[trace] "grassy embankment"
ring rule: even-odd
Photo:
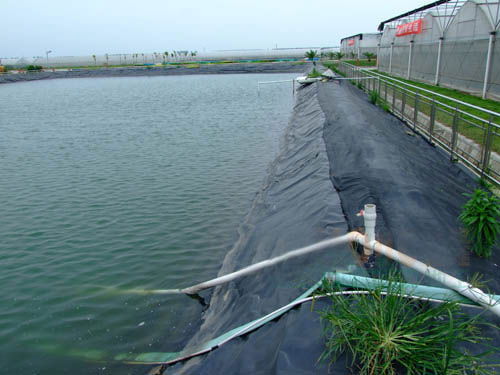
[[[473,95],[456,90],[396,77],[379,71],[374,71],[384,76],[390,82],[401,81],[414,86],[424,89],[479,107],[492,111],[500,112],[500,103],[490,99],[483,99]],[[461,114],[458,123],[458,132],[468,138],[473,140],[479,144],[484,144],[485,131],[472,124],[476,124],[484,127],[485,123],[466,115]],[[436,112],[436,121],[446,126],[453,127],[453,116],[449,113],[450,109],[438,104]],[[463,105],[459,105],[459,109],[467,113],[488,121],[490,120],[490,115],[479,110]],[[431,114],[431,103],[427,100],[420,100],[418,104],[418,111],[428,116]],[[492,150],[500,154],[500,137],[496,136],[492,140]],[[435,100],[441,103],[455,108],[456,103],[451,100],[435,96]],[[331,64],[326,64],[329,68],[344,76],[346,75],[338,70],[336,63]],[[414,108],[414,101],[407,97],[406,105]],[[379,101],[386,106],[392,103],[383,103],[384,91],[379,96]],[[493,122],[500,125],[500,117],[493,117]],[[396,92],[396,99],[402,100],[402,92]],[[428,97],[432,97],[432,94],[426,93],[420,93]],[[389,95],[392,95],[392,89],[388,88]],[[384,85],[382,85],[382,92],[384,89]]]

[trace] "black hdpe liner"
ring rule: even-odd
[[[262,190],[258,195],[241,228],[240,240],[225,258],[220,274],[225,274],[251,264],[327,238],[341,235],[347,232],[347,227],[338,196],[329,178],[329,164],[322,136],[325,118],[317,99],[317,90],[313,85],[299,90],[293,114],[281,145],[279,155],[270,168],[269,175]],[[321,279],[325,272],[345,268],[357,262],[349,244],[321,251],[310,257],[301,257],[216,289],[210,297],[210,304],[199,332],[189,343],[189,347],[204,342],[287,304]],[[207,355],[167,369],[166,373],[203,374],[225,373],[230,374],[245,373],[266,374],[284,371],[290,373],[315,371],[317,358],[323,344],[318,314],[310,311],[310,303],[288,313],[277,320],[244,337],[236,339]],[[326,366],[318,372],[324,372]]]
[[[485,260],[468,253],[457,217],[467,198],[462,195],[477,187],[474,176],[460,165],[450,162],[447,154],[413,133],[399,120],[370,103],[366,95],[348,83],[319,83],[299,90],[297,103],[286,138],[286,146],[273,166],[267,185],[257,200],[243,228],[242,240],[228,256],[220,273],[224,274],[247,265],[329,236],[336,236],[363,226],[362,218],[355,216],[366,203],[377,204],[377,239],[443,271],[465,280],[477,272],[483,273],[492,292],[500,292],[498,272],[499,249],[495,247],[491,260]],[[340,359],[331,367],[316,363],[324,347],[318,313],[310,311],[310,304],[305,304],[248,335],[234,340],[207,355],[167,369],[165,373],[206,374],[222,373],[235,374],[325,374],[329,371],[336,374],[349,374],[345,360]],[[345,248],[331,250],[318,256],[319,264],[303,259],[217,289],[213,294],[200,331],[189,345],[206,341],[289,302],[301,292],[300,283],[317,280],[323,272],[355,262],[355,256]],[[401,271],[408,282],[438,285],[411,270],[401,266]],[[494,329],[487,332],[495,346],[500,344],[500,333]],[[325,181],[325,161],[321,159],[326,151],[328,158],[326,163],[330,179]],[[488,312],[484,318],[497,325],[498,319]],[[315,304],[315,310],[320,310],[329,304],[325,301]],[[365,270],[376,277],[380,267]],[[376,264],[388,262],[376,256]],[[498,362],[499,357],[497,352],[491,362]],[[318,141],[324,139],[327,151]]]

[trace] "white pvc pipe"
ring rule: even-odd
[[[365,234],[366,240],[365,242],[370,243],[375,241],[375,236],[376,214],[376,206],[373,204],[366,204],[364,207],[363,217],[364,217]],[[373,251],[370,247],[364,246],[364,254],[368,256],[372,255]]]
[[[312,245],[297,249],[283,255],[254,264],[232,273],[183,289],[180,290],[181,293],[190,294],[195,294],[202,290],[230,282],[236,279],[253,273],[277,264],[287,260],[293,258],[307,254],[333,246],[350,242],[352,237],[350,233],[339,237],[338,237],[321,241]]]
[[[385,245],[377,241],[373,241],[369,243],[366,240],[366,236],[355,232],[351,232],[355,238],[355,241],[364,246],[372,248],[375,251],[428,277],[441,283],[451,289],[476,302],[500,317],[500,305],[496,301],[480,290],[471,285],[441,271],[436,269]]]
[[[438,48],[438,52],[436,68],[435,79],[434,84],[438,86],[439,80],[440,67],[441,63],[442,47],[443,38],[442,36],[439,40]]]
[[[290,79],[289,80],[285,80],[269,81],[263,81],[257,83],[259,84],[268,84],[277,83],[290,82],[294,80]]]
[[[490,310],[498,316],[500,316],[500,306],[497,302],[480,290],[467,283],[423,263],[383,244],[376,241],[375,238],[376,206],[372,204],[366,204],[363,213],[365,229],[365,236],[355,232],[348,233],[356,238],[353,240],[364,246],[364,251],[365,255],[371,255],[368,249],[373,250],[391,259],[431,278],[441,283]]]
[[[488,49],[486,65],[485,69],[485,73],[483,87],[482,98],[485,99],[486,97],[487,90],[489,77],[491,60],[493,49],[493,45],[495,37],[496,32],[495,31],[490,33]]]
[[[419,261],[385,245],[375,240],[376,206],[373,204],[366,204],[363,213],[365,225],[365,235],[358,232],[352,232],[335,238],[324,240],[314,244],[294,250],[290,252],[274,258],[262,261],[244,268],[238,271],[206,281],[184,289],[176,289],[148,291],[155,294],[166,293],[181,293],[193,295],[205,289],[228,283],[241,277],[246,276],[290,259],[315,252],[322,249],[350,242],[356,242],[364,246],[366,255],[368,249],[375,251],[426,276],[439,282],[484,307],[500,317],[500,304],[485,293],[469,284]]]

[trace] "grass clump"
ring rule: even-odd
[[[361,81],[358,81],[357,85],[358,89],[362,89],[363,87]]]
[[[331,70],[336,73],[343,77],[346,77],[346,74],[340,70],[338,69],[337,64],[333,63],[323,63],[323,65]]]
[[[400,286],[393,277],[385,287],[381,286],[364,294],[339,295],[337,289],[327,283],[325,287],[330,296],[332,303],[329,309],[320,313],[324,327],[326,347],[320,358],[333,364],[342,354],[347,353],[355,374],[364,375],[390,375],[401,374],[410,375],[461,374],[495,374],[492,368],[499,366],[482,363],[483,356],[491,353],[487,352],[477,355],[473,355],[457,347],[462,343],[484,344],[487,339],[480,334],[480,326],[488,323],[480,323],[477,317],[471,318],[461,312],[458,304],[449,302],[438,304],[432,304],[404,297]]]
[[[500,213],[500,203],[497,197],[481,189],[477,189],[471,194],[465,194],[470,198],[463,207],[459,219],[463,224],[470,243],[472,252],[481,257],[489,258],[491,255],[491,247],[496,243],[497,237],[500,231],[500,226],[498,220]]]
[[[391,112],[391,110],[388,104],[384,102],[385,103],[380,103],[381,108],[386,112],[389,113]]]
[[[374,90],[370,92],[370,100],[372,104],[376,105],[378,101],[379,96],[377,91],[375,90]]]
[[[321,74],[315,69],[317,68],[313,68],[313,71],[306,76],[309,78],[317,78],[321,76]]]

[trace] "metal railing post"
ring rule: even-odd
[[[456,105],[455,112],[453,120],[452,141],[451,139],[451,151],[450,160],[452,161],[454,160],[454,156],[457,138],[458,120],[458,102]]]
[[[378,91],[380,97],[381,95],[381,80],[379,76],[378,78]]]
[[[385,89],[384,96],[384,100],[387,104],[387,87],[388,89],[387,81],[385,81]]]
[[[483,157],[482,164],[481,173],[481,177],[484,177],[484,175],[489,167],[490,152],[491,136],[492,129],[493,117],[494,116],[490,115],[490,119],[488,125],[487,135],[486,140],[484,147]]]
[[[418,90],[416,90],[415,93],[415,99],[414,116],[414,120],[413,118],[414,124],[413,128],[415,131],[416,127],[418,118]]]
[[[435,99],[433,96],[431,107],[430,125],[429,134],[429,141],[432,145],[433,133],[435,122],[435,116],[436,106]]]
[[[402,106],[401,110],[402,114],[402,119],[406,118],[405,117],[405,113],[406,97],[406,91],[403,87],[402,100]]]
[[[396,93],[396,86],[394,82],[393,84],[393,93],[392,104],[392,108],[393,112],[395,111],[395,107]]]

